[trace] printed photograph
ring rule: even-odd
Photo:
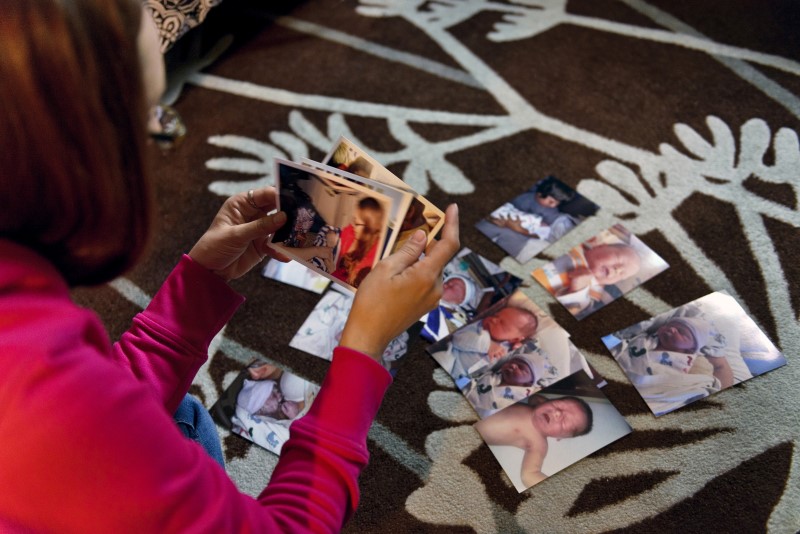
[[[579,370],[583,370],[600,381],[580,351],[569,341],[569,334],[518,289],[510,296],[501,300],[454,333],[429,346],[426,350],[453,379],[456,386],[481,418],[487,417]]]
[[[209,411],[217,424],[246,439],[278,455],[283,445],[289,439],[289,429],[292,423],[306,414],[319,390],[318,386],[263,360],[254,360],[240,373]]]
[[[786,359],[779,349],[774,345],[735,299],[726,292],[718,291],[604,337],[603,342],[624,371],[655,416],[663,415],[754,377],[785,365]]]
[[[263,277],[274,280],[310,291],[317,294],[321,294],[330,284],[330,280],[322,275],[316,273],[307,267],[295,261],[283,262],[274,259],[270,259],[263,267],[261,273]]]
[[[422,196],[412,191],[408,185],[350,140],[344,137],[340,137],[331,150],[321,162],[326,165],[401,189],[413,192],[413,200],[407,207],[396,238],[392,240],[392,245],[386,255],[390,254],[400,248],[416,230],[421,229],[427,234],[429,243],[433,240],[444,224],[444,212],[438,208]]]
[[[550,245],[558,240],[586,219],[596,213],[599,206],[582,196],[569,186],[553,176],[549,176],[534,184],[530,189],[498,207],[487,216],[476,224],[476,228],[495,243],[519,263],[526,263]]]
[[[475,316],[501,299],[510,295],[524,283],[522,279],[507,272],[485,258],[473,252],[468,248],[463,248],[443,269],[443,293],[438,306],[423,318],[424,325],[421,336],[429,342],[438,341],[463,326]]]
[[[316,169],[327,174],[336,176],[349,182],[358,184],[378,194],[386,196],[390,203],[390,208],[387,229],[386,239],[380,253],[380,258],[387,256],[395,249],[394,244],[398,236],[399,230],[405,222],[405,218],[412,203],[416,201],[414,193],[404,189],[398,188],[326,165],[304,158],[301,163],[306,166]]]
[[[578,320],[590,315],[668,268],[668,264],[651,249],[622,225],[616,224],[551,262],[533,271],[531,275]]]
[[[289,345],[294,348],[329,361],[333,359],[333,351],[338,345],[354,299],[351,293],[338,290],[333,285],[322,297],[291,340]],[[407,354],[410,342],[418,337],[422,324],[417,323],[391,341],[382,355],[381,363],[394,377],[403,357]]]
[[[632,428],[585,372],[579,371],[473,425],[487,445],[518,492],[522,492],[600,449],[632,432]]]
[[[278,208],[287,214],[287,221],[271,238],[271,246],[280,252],[354,292],[379,259],[387,240],[387,228],[391,206],[390,198],[353,182],[310,167],[275,158],[275,171],[279,199]]]

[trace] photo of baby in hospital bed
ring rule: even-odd
[[[492,262],[467,248],[463,248],[443,269],[443,292],[438,306],[422,318],[424,325],[420,336],[432,343],[438,341],[462,327],[473,318],[501,299],[510,295],[523,284],[523,280],[507,272]]]
[[[430,345],[426,350],[453,379],[456,386],[481,418],[487,417],[563,378],[582,369],[600,383],[603,379],[593,371],[583,355],[569,340],[569,334],[518,288],[512,295],[501,300],[454,333]]]
[[[292,423],[306,414],[319,390],[318,386],[265,361],[255,360],[248,365],[234,380],[209,411],[217,424],[246,439],[280,456],[281,447],[289,439],[289,428]]]
[[[665,414],[756,376],[786,364],[786,358],[746,313],[734,298],[724,291],[718,291],[604,337],[603,341],[656,417]]]

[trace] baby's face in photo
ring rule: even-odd
[[[496,341],[506,341],[514,343],[522,341],[531,334],[531,318],[528,313],[520,309],[512,307],[501,308],[497,313],[484,319],[483,326],[489,333],[492,339]]]
[[[536,200],[538,204],[544,207],[552,208],[556,208],[560,205],[560,201],[554,197],[548,196],[543,196],[538,193],[536,195]]]
[[[632,248],[625,246],[600,245],[586,251],[586,258],[589,268],[597,282],[603,285],[612,284],[633,276],[639,271],[641,262],[639,256]]]
[[[502,383],[508,385],[523,386],[527,386],[532,384],[535,378],[529,365],[517,358],[513,358],[501,366],[500,371],[502,378]]]
[[[276,384],[269,396],[258,410],[255,415],[263,415],[275,418],[281,418],[282,411],[281,410],[281,404],[283,400],[282,393]]]
[[[659,341],[659,347],[665,350],[686,353],[692,353],[695,351],[696,341],[692,332],[686,325],[678,321],[670,321],[659,328],[656,333]]]
[[[585,430],[588,424],[587,415],[576,401],[568,399],[555,399],[536,406],[533,411],[533,423],[539,432],[546,436],[556,438],[569,438]]]
[[[457,305],[463,302],[466,292],[466,284],[464,280],[460,278],[455,277],[447,280],[443,283],[443,291],[441,300],[453,305]]]

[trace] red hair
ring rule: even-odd
[[[5,0],[0,25],[0,141],[0,236],[33,248],[54,263],[71,285],[103,283],[117,276],[134,263],[145,249],[151,225],[151,193],[145,170],[146,107],[137,41],[143,10],[138,0]]]

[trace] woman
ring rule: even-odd
[[[404,250],[378,264],[362,285],[329,372],[309,413],[295,424],[266,490],[256,499],[240,493],[217,463],[196,443],[183,437],[171,417],[207,356],[208,344],[243,300],[226,282],[243,275],[269,254],[268,239],[285,221],[285,214],[264,215],[276,205],[272,187],[235,195],[226,201],[204,235],[180,261],[146,309],[135,317],[131,328],[112,346],[97,316],[69,301],[69,287],[107,282],[130,268],[145,250],[153,211],[143,156],[148,107],[156,103],[165,81],[154,25],[135,0],[0,0],[0,192],[0,431],[4,437],[0,457],[0,532],[151,532],[338,531],[358,504],[357,477],[367,462],[366,433],[392,378],[377,361],[388,342],[435,305],[441,293],[441,269],[458,248],[457,209],[451,206],[442,240],[421,256],[425,236],[416,236]]]
[[[336,264],[336,269],[330,274],[356,288],[371,270],[375,262],[378,251],[379,240],[381,233],[383,217],[383,208],[373,197],[364,197],[359,201],[351,223],[342,229],[338,245]]]

